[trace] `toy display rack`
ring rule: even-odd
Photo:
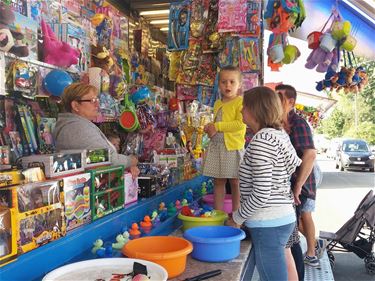
[[[129,227],[134,222],[138,222],[142,220],[144,216],[150,214],[153,210],[158,208],[160,202],[170,203],[182,198],[185,190],[189,188],[195,189],[200,188],[202,183],[209,178],[203,176],[199,176],[191,180],[169,188],[157,195],[151,198],[141,200],[136,203],[130,204],[124,209],[111,214],[90,224],[83,226],[71,231],[65,237],[19,256],[17,260],[1,268],[0,275],[2,281],[33,280],[41,280],[45,274],[55,269],[64,265],[83,258],[83,254],[92,248],[92,243],[99,238],[106,240],[112,239],[116,234],[121,233],[125,227]],[[151,235],[166,235],[174,231],[174,227],[172,220],[165,223],[161,224],[159,229],[155,229]]]

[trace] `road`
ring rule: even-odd
[[[323,181],[317,192],[316,211],[314,214],[314,219],[316,226],[316,231],[318,236],[320,230],[335,232],[348,220],[352,217],[356,208],[368,191],[375,188],[375,173],[349,171],[341,172],[335,169],[335,163],[331,160],[327,160],[324,156],[318,155],[318,162],[323,172]],[[336,281],[375,281],[374,276],[371,276],[366,273],[363,260],[362,260],[352,253],[335,253],[335,257],[336,261],[335,265],[334,276]]]

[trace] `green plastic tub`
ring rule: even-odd
[[[183,225],[183,231],[185,231],[188,229],[196,227],[205,226],[217,226],[224,225],[225,220],[228,218],[228,214],[222,211],[217,210],[214,212],[216,212],[215,216],[209,217],[195,217],[185,216],[181,214],[178,215],[178,218],[182,221]]]

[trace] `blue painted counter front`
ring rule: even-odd
[[[18,260],[0,268],[0,281],[35,280],[41,280],[44,275],[56,268],[72,262],[85,259],[87,254],[90,250],[94,241],[99,238],[105,241],[112,238],[117,234],[122,232],[129,227],[132,223],[141,221],[146,214],[150,214],[153,210],[158,208],[160,202],[170,203],[182,198],[184,191],[188,188],[196,189],[201,187],[202,182],[208,179],[206,177],[200,176],[194,179],[168,189],[162,193],[154,197],[139,201],[135,204],[128,206],[124,209],[105,217],[85,226],[78,228],[67,234],[67,236],[24,254],[18,257]],[[166,235],[172,232],[177,227],[179,222],[173,218],[171,218],[157,228],[152,231],[151,235]]]

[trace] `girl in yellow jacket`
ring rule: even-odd
[[[220,72],[219,77],[219,88],[221,93],[222,99],[216,101],[214,105],[214,122],[205,126],[205,131],[211,139],[204,162],[203,170],[203,174],[214,178],[214,209],[223,210],[223,206],[225,194],[225,185],[228,178],[231,186],[232,200],[232,211],[238,210],[240,198],[238,176],[239,166],[244,150],[246,126],[243,122],[241,113],[242,105],[242,98],[239,94],[242,80],[240,69],[232,66],[222,68]]]

